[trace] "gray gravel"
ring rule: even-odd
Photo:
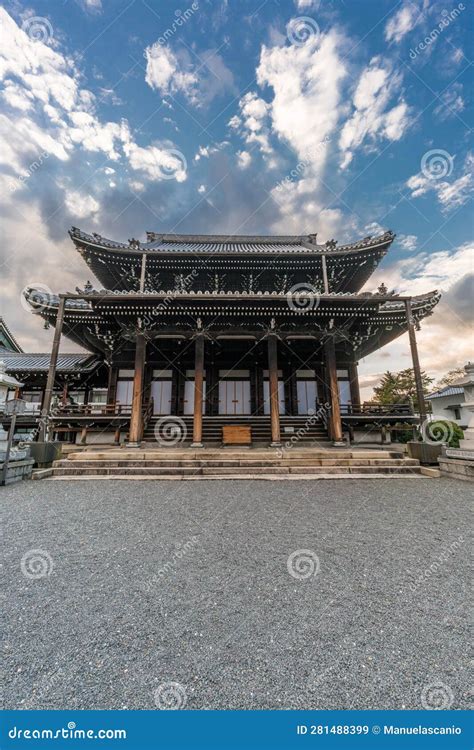
[[[7,674],[5,688],[6,708],[55,709],[154,709],[154,693],[161,684],[175,681],[183,687],[170,690],[190,708],[420,709],[423,689],[440,681],[453,708],[467,708],[469,675],[467,608],[469,573],[468,509],[474,487],[449,479],[388,479],[380,480],[336,480],[312,482],[215,482],[59,481],[27,482],[0,491],[4,520]],[[320,572],[305,579],[292,578],[287,569],[288,556],[297,550],[309,550],[319,557]],[[49,574],[35,580],[21,572],[21,559],[35,548],[50,554]]]

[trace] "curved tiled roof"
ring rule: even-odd
[[[51,354],[47,353],[36,353],[12,352],[4,348],[0,347],[0,359],[5,362],[5,368],[7,372],[38,371],[48,371],[49,369]],[[74,353],[70,354],[58,354],[57,371],[80,372],[88,372],[94,369],[99,363],[99,358],[95,355],[80,353]]]
[[[131,239],[126,243],[108,239],[96,233],[88,234],[73,226],[69,233],[74,242],[101,249],[122,250],[133,253],[153,252],[160,253],[245,254],[322,254],[335,255],[354,252],[390,244],[395,236],[390,230],[377,237],[369,236],[350,244],[338,246],[333,240],[325,244],[317,244],[315,235],[278,235],[274,236],[240,235],[183,235],[147,233],[147,242]]]

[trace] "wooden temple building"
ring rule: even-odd
[[[361,402],[357,369],[358,361],[408,331],[423,418],[423,398],[415,332],[422,318],[430,314],[440,295],[435,291],[416,297],[397,296],[382,287],[375,293],[360,292],[387,252],[395,236],[390,232],[342,246],[333,241],[318,245],[317,236],[230,236],[170,235],[147,232],[146,241],[117,242],[72,227],[69,236],[98,283],[54,296],[29,287],[24,294],[33,311],[55,328],[52,355],[29,355],[3,347],[0,353],[8,371],[24,383],[24,397],[37,404],[28,418],[38,420],[40,437],[46,434],[78,442],[125,442],[134,447],[147,440],[159,442],[159,430],[180,426],[183,441],[195,447],[221,441],[223,427],[246,426],[253,442],[277,445],[307,422],[306,439],[340,445],[375,423],[379,426],[417,419],[409,405],[385,407]],[[70,355],[59,353],[61,336],[81,346],[87,353]]]

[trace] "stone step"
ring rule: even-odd
[[[162,475],[158,474],[134,475],[130,474],[108,475],[81,475],[53,476],[45,479],[45,481],[118,481],[122,480],[135,481],[198,481],[202,482],[219,481],[247,481],[251,480],[268,481],[310,481],[343,480],[347,481],[354,480],[368,480],[387,479],[387,475],[392,479],[428,480],[420,473],[397,473],[388,475],[379,472],[367,474],[349,473],[331,474],[327,473],[313,474],[287,474],[283,475],[271,474],[238,474],[208,475],[204,476],[192,474],[186,475]]]
[[[70,453],[67,459],[61,459],[70,461],[131,460],[188,460],[233,459],[244,460],[253,459],[271,460],[276,457],[280,460],[280,456],[275,449],[261,450],[257,449],[225,448],[219,450],[207,449],[151,449],[147,447],[146,449],[132,449],[84,450]],[[333,449],[306,448],[282,451],[281,459],[332,459],[341,460],[350,458],[359,459],[402,459],[405,455],[400,451],[366,450]]]
[[[163,478],[164,477],[175,478],[218,476],[225,478],[230,476],[243,479],[259,475],[270,476],[288,476],[292,475],[311,476],[325,475],[330,476],[355,475],[359,476],[414,475],[421,476],[420,467],[400,466],[373,466],[369,467],[351,466],[335,467],[270,467],[239,467],[217,467],[173,468],[153,467],[147,468],[133,467],[129,468],[105,467],[82,469],[78,467],[53,469],[53,477],[111,477],[126,476]]]
[[[54,468],[63,468],[74,467],[83,469],[90,467],[94,468],[105,467],[127,468],[140,467],[148,468],[153,467],[179,468],[184,467],[250,467],[254,466],[267,467],[287,466],[288,467],[345,466],[418,466],[419,462],[415,459],[397,459],[383,458],[371,459],[349,458],[338,459],[316,458],[293,459],[289,458],[278,459],[240,458],[229,458],[221,457],[213,459],[127,459],[123,460],[117,459],[103,459],[98,461],[61,459],[54,462]]]

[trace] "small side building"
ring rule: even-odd
[[[446,420],[456,423],[461,429],[465,429],[469,422],[470,414],[465,405],[465,394],[463,385],[452,384],[441,389],[429,395],[427,399],[431,406],[433,419]]]

